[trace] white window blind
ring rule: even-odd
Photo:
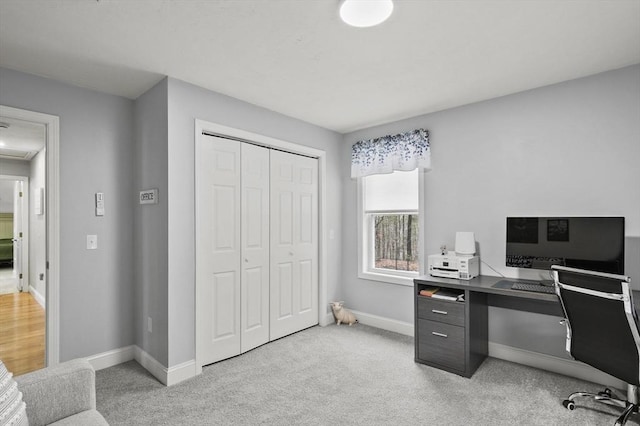
[[[393,212],[418,211],[418,169],[409,172],[397,171],[390,174],[376,175],[372,175],[362,178],[364,181],[364,208],[365,212]]]

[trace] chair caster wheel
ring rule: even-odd
[[[564,407],[568,409],[569,410],[574,410],[575,408],[575,404],[573,401],[569,400],[564,400],[562,403]]]
[[[611,389],[607,388],[605,388],[602,392],[598,392],[598,395],[603,396],[607,396],[605,397],[611,398]]]

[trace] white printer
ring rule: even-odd
[[[456,232],[456,242],[455,251],[450,251],[447,253],[428,255],[428,270],[430,275],[440,277],[469,280],[479,275],[479,257],[475,255],[475,238],[473,232]]]
[[[433,276],[440,277],[460,279],[469,280],[479,275],[479,256],[459,256],[454,252],[450,252],[444,255],[438,254],[428,256],[428,264],[429,274]]]

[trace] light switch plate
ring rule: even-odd
[[[87,245],[87,250],[94,250],[98,248],[98,244],[97,235],[87,235],[86,239]]]

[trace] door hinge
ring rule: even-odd
[[[48,271],[49,267],[49,261],[46,261],[46,268]]]
[[[23,193],[21,190],[19,193],[19,197],[23,197]]]
[[[19,237],[22,238],[23,237],[23,233],[21,232],[19,232]]]
[[[21,272],[19,275],[19,279],[22,279],[23,278],[23,274]]]

